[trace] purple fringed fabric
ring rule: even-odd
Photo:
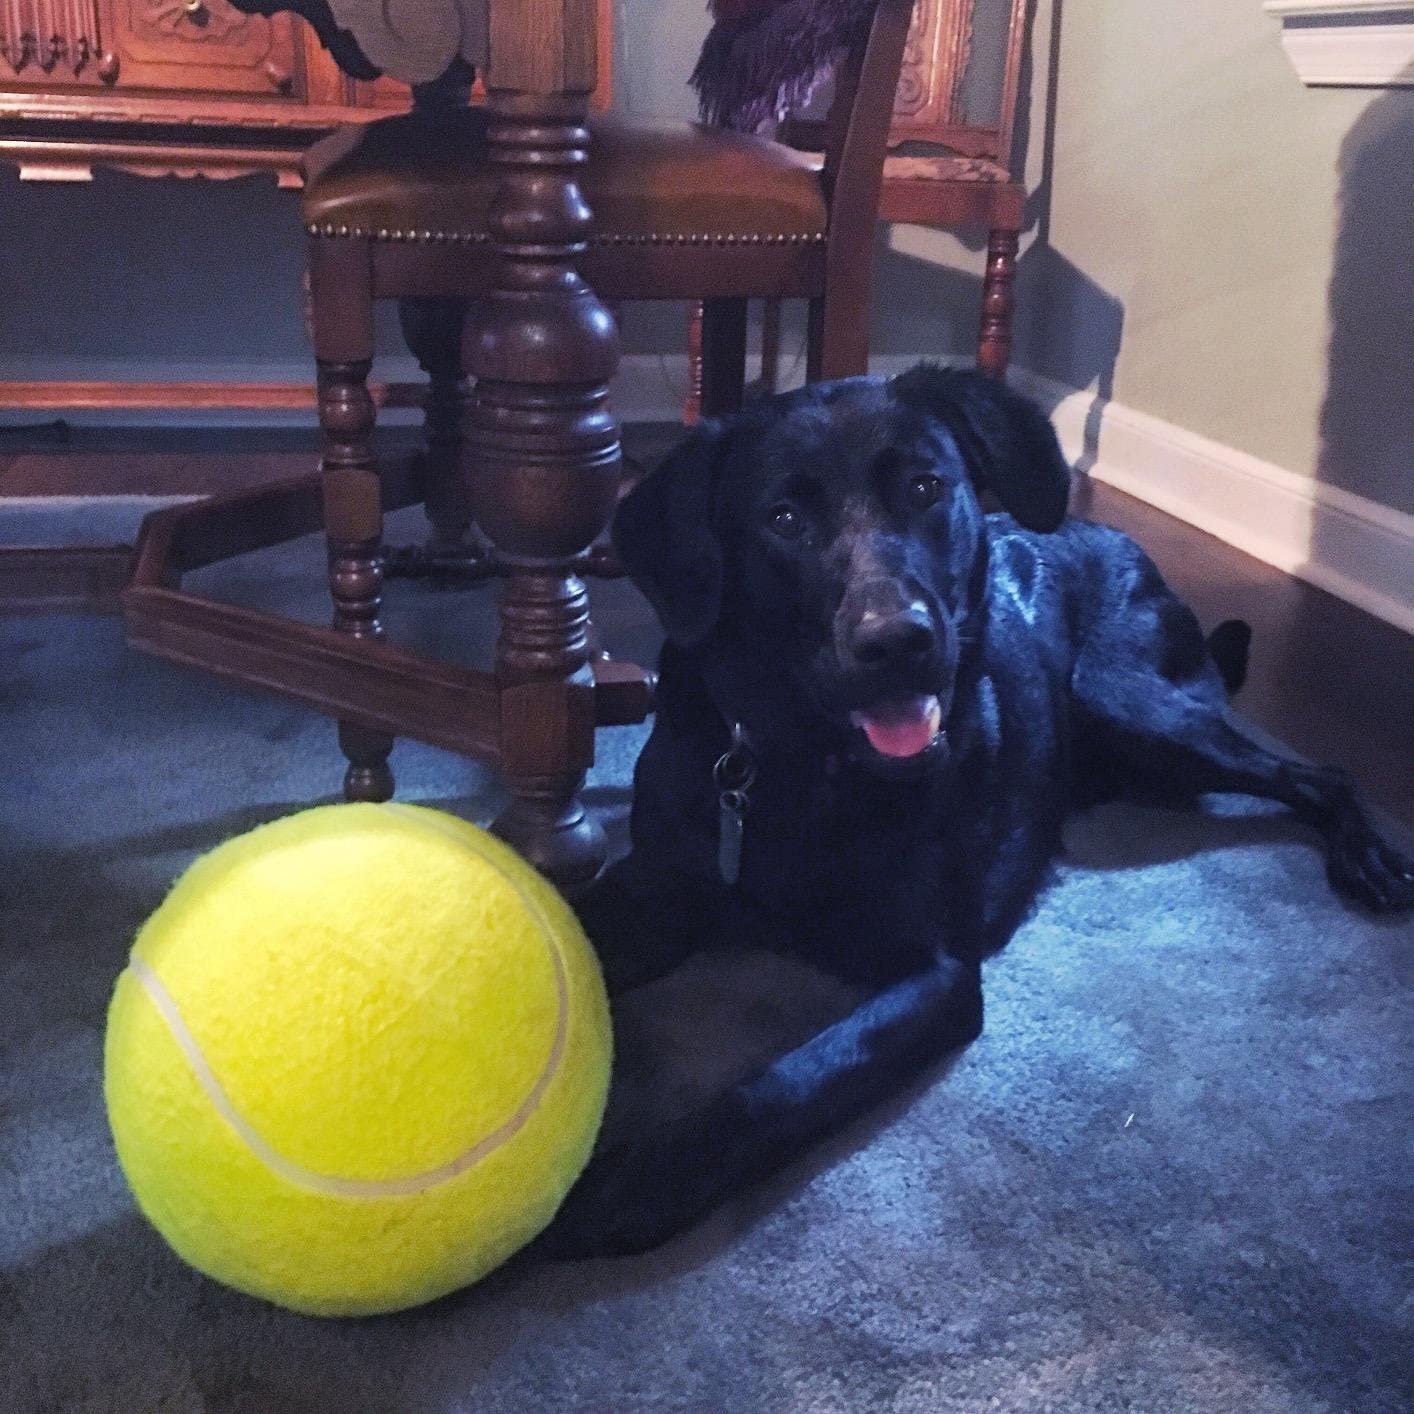
[[[814,90],[852,45],[864,42],[877,0],[779,0],[761,12],[718,21],[709,32],[690,81],[697,93],[703,122],[751,133],[805,104]]]

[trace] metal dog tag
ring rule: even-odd
[[[739,790],[729,790],[721,792],[719,816],[719,871],[724,882],[728,885],[735,885],[739,880],[744,830],[744,819],[748,804],[745,794]]]
[[[756,776],[756,762],[746,743],[745,733],[741,723],[735,723],[732,728],[730,748],[715,762],[713,778],[719,792],[719,871],[724,883],[730,886],[737,884],[740,873],[745,816],[749,806],[748,791]]]

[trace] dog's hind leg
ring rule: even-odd
[[[1339,768],[1311,766],[1281,757],[1248,739],[1229,722],[1210,680],[1200,676],[1177,683],[1142,661],[1116,662],[1115,654],[1086,651],[1077,664],[1071,687],[1078,710],[1077,729],[1085,757],[1100,764],[1106,775],[1145,797],[1188,802],[1203,793],[1241,793],[1281,801],[1321,834],[1326,851],[1328,879],[1336,893],[1375,911],[1390,912],[1414,908],[1414,864],[1380,838],[1357,799],[1349,776]]]
[[[1206,645],[1208,654],[1217,668],[1228,696],[1232,697],[1240,690],[1246,678],[1252,633],[1250,625],[1244,620],[1230,619],[1224,621],[1207,636]]]
[[[659,1245],[753,1182],[785,1166],[820,1141],[894,1095],[930,1065],[978,1036],[983,1021],[979,967],[947,956],[868,999],[847,1016],[669,1129],[596,1154],[544,1237],[541,1248],[554,1255],[580,1257],[628,1254]]]

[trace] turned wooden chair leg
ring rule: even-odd
[[[1010,360],[1016,260],[1019,241],[1018,231],[995,227],[989,234],[983,285],[977,356],[977,368],[998,378],[1005,378]]]
[[[360,241],[313,238],[309,244],[311,329],[317,361],[318,411],[324,442],[321,463],[329,577],[335,629],[357,638],[379,638],[383,568],[381,562],[382,516],[381,493],[372,447],[375,412],[367,381],[373,357],[373,305],[368,250]],[[394,782],[387,760],[394,738],[354,722],[340,722],[339,739],[350,764],[343,785],[347,800],[381,801],[392,797]]]
[[[745,299],[715,299],[702,302],[702,368],[701,409],[705,416],[719,416],[740,410],[744,397],[748,303]]]
[[[469,303],[463,300],[430,298],[406,298],[399,301],[400,324],[406,342],[430,380],[425,400],[423,482],[426,514],[432,528],[426,549],[434,555],[453,555],[465,551],[472,515],[466,480],[461,467],[464,422],[468,401],[467,382],[462,362],[461,343]]]
[[[688,389],[683,408],[683,422],[686,427],[695,426],[702,417],[703,380],[704,376],[703,359],[703,328],[705,303],[699,300],[689,304],[688,339]]]
[[[395,740],[387,733],[342,720],[338,725],[338,738],[341,749],[349,762],[344,779],[344,798],[351,802],[385,802],[394,795],[394,778],[387,761]]]
[[[325,440],[322,468],[329,575],[334,628],[357,638],[381,638],[382,567],[381,562],[382,519],[381,496],[371,445],[375,409],[366,383],[372,360],[334,361],[319,359],[318,364],[319,414]],[[392,797],[395,782],[387,762],[393,743],[392,736],[348,722],[339,723],[339,742],[350,762],[344,781],[344,798],[353,801],[384,801]]]

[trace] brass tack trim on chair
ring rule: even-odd
[[[826,240],[825,232],[773,233],[606,233],[591,238],[591,244],[610,245],[710,245],[721,246],[744,245],[789,245],[820,244]]]
[[[490,234],[483,232],[452,232],[432,229],[370,228],[329,223],[311,223],[306,226],[306,233],[313,237],[367,239],[388,242],[404,242],[420,244],[440,243],[485,244],[490,242]]]
[[[690,245],[791,245],[822,244],[826,239],[825,232],[775,233],[606,233],[591,237],[590,244],[620,246]],[[305,227],[308,235],[321,238],[366,239],[388,242],[475,244],[488,244],[492,238],[485,232],[463,232],[426,229],[368,228],[331,223],[311,223]]]

